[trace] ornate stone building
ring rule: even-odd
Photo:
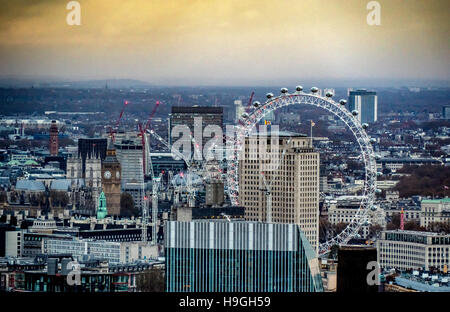
[[[120,206],[121,184],[121,166],[116,156],[116,151],[110,141],[109,143],[106,155],[106,157],[103,162],[102,167],[101,173],[102,179],[102,189],[106,197],[106,203],[108,215],[120,215]]]

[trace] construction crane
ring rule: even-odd
[[[152,201],[151,199],[152,207],[152,221],[150,224],[152,227],[152,244],[157,244],[157,239],[156,234],[157,236],[158,216],[158,193],[160,186],[162,175],[162,171],[159,176],[152,178]],[[144,207],[142,213],[142,240],[145,244],[147,241],[147,229],[149,224],[148,219],[148,210],[149,204],[148,206],[149,199],[147,195],[144,195]],[[144,185],[142,182],[142,186],[144,190]]]
[[[152,177],[152,225],[153,223],[152,230],[152,242],[155,246],[157,242],[156,234],[157,236],[158,215],[158,193],[163,174],[162,171],[158,177]]]
[[[252,101],[255,93],[253,90],[252,92],[248,102],[246,109],[246,112],[248,112],[252,106]]]
[[[263,179],[264,188],[259,189],[264,192],[265,192],[266,198],[267,211],[266,212],[266,222],[268,223],[272,223],[272,181],[268,182],[265,175],[265,172],[261,171],[262,181]],[[293,138],[289,138],[285,145],[285,147],[283,150],[278,166],[282,166],[285,155],[290,143],[292,139]]]
[[[118,130],[119,125],[123,115],[126,107],[129,103],[127,100],[125,100],[121,111],[119,116],[115,124],[114,130],[111,126],[110,129],[110,136],[113,143],[115,140],[115,134]]]
[[[186,181],[186,190],[188,194],[188,205],[192,208],[195,204],[195,198],[194,189],[192,183],[192,175],[194,172],[199,170],[204,172],[205,170],[204,162],[202,160],[200,166],[195,165],[195,157],[192,155],[188,158],[177,150],[171,148],[170,144],[167,142],[152,129],[147,131],[149,133],[165,146],[168,150],[180,159],[182,159],[186,163],[188,175],[185,177]],[[198,158],[200,155],[199,144],[197,144],[194,138],[190,134],[190,139],[194,146],[194,156],[197,152]],[[177,197],[177,194],[174,195]]]
[[[146,142],[146,132],[150,125],[154,115],[160,104],[160,101],[157,100],[154,107],[150,114],[148,119],[143,128],[139,122],[138,126],[139,136],[141,137],[143,156],[143,174],[146,175],[147,173],[147,158],[148,156],[149,164],[149,168],[152,178],[153,176],[153,167],[151,162],[149,142]]]
[[[144,199],[144,207],[142,213],[142,236],[141,238],[142,242],[147,243],[147,232],[148,214],[148,206],[147,201],[148,203],[148,198],[145,194]]]

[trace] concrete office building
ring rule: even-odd
[[[142,142],[137,139],[135,140],[125,139],[115,143],[116,152],[116,156],[120,163],[121,167],[121,181],[122,185],[129,183],[141,183],[144,181],[143,164],[143,159]]]
[[[234,101],[235,109],[235,116],[234,120],[237,125],[242,115],[245,111],[245,106],[243,105],[242,100],[236,100]]]
[[[450,223],[450,198],[444,198],[442,199],[425,199],[421,201],[421,207],[420,226],[427,228],[431,223]]]
[[[125,138],[115,143],[116,152],[116,156],[119,161],[121,169],[121,191],[130,193],[132,196],[136,207],[141,210],[144,204],[145,188],[144,182],[143,161],[143,150],[142,142],[136,138],[134,140]]]
[[[326,200],[325,203],[328,208],[328,220],[331,224],[336,225],[344,223],[347,224],[351,223],[355,217],[361,205],[362,199],[363,201],[363,196],[340,196],[335,199],[331,200]],[[386,223],[386,214],[385,210],[378,207],[374,210],[370,210],[367,214],[367,219],[369,222],[369,224],[361,226],[360,233],[363,238],[369,238],[371,225],[378,225],[385,229]]]
[[[269,165],[264,175],[271,189],[272,196],[271,205],[272,223],[297,223],[315,250],[318,250],[319,204],[319,153],[314,150],[311,144],[311,139],[305,135],[282,131],[271,135],[278,135],[279,140],[278,155],[279,165],[275,163],[277,158],[272,154],[260,153],[259,145],[267,141],[267,150],[276,149],[267,136],[261,135],[245,139],[244,158],[239,161],[239,203],[246,208],[245,220],[267,222],[267,214],[268,208],[265,184],[261,174],[263,166]],[[257,145],[252,144],[252,140],[256,141]],[[285,157],[281,156],[285,150]],[[258,146],[253,148],[249,145]],[[274,161],[273,165],[268,163]]]
[[[69,254],[80,260],[85,256],[95,259],[107,260],[110,264],[129,263],[138,260],[143,260],[156,259],[158,256],[158,246],[139,242],[113,242],[75,239],[69,240],[57,240],[49,239],[47,242],[47,252],[50,254]]]
[[[401,270],[420,269],[428,270],[433,267],[442,270],[450,265],[450,235],[444,235],[436,233],[426,232],[408,231],[394,230],[392,231],[383,231],[380,238],[377,242],[377,246],[378,262],[382,268],[393,268]]]
[[[193,221],[189,222],[167,221],[166,228],[165,248],[166,254],[166,291],[173,292],[312,292],[324,291],[320,274],[318,259],[312,247],[299,227],[294,224],[270,224],[257,222],[239,221]]]
[[[364,89],[359,89],[355,91],[349,91],[348,103],[348,107],[350,111],[356,110],[360,113],[356,116],[361,123],[372,123],[377,121],[377,107],[378,105],[377,100],[377,96],[375,91],[368,91]]]
[[[444,107],[443,105],[442,112],[442,118],[448,120],[450,119],[450,105],[445,105]]]
[[[205,145],[212,137],[203,136],[204,131],[207,126],[216,125],[222,129],[223,125],[223,107],[210,107],[194,106],[192,107],[172,107],[171,113],[169,119],[169,141],[171,145],[181,137],[176,133],[177,137],[172,137],[173,129],[177,126],[187,126],[199,145],[201,144],[201,150],[202,152]],[[216,134],[212,134],[213,137]]]

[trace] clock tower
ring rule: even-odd
[[[121,166],[116,156],[116,151],[110,139],[109,141],[105,159],[103,160],[102,165],[101,173],[102,177],[102,191],[104,192],[106,199],[107,214],[113,216],[120,215],[120,206],[121,184]]]

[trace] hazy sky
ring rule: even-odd
[[[366,21],[368,1],[362,0],[116,0],[81,0],[81,26],[69,26],[66,22],[68,0],[0,0],[0,75],[43,75],[62,77],[66,79],[98,79],[127,78],[144,80],[153,83],[190,84],[226,84],[257,83],[261,81],[273,81],[332,78],[359,79],[433,79],[450,80],[450,29],[450,0],[381,0],[381,26],[368,26]]]

